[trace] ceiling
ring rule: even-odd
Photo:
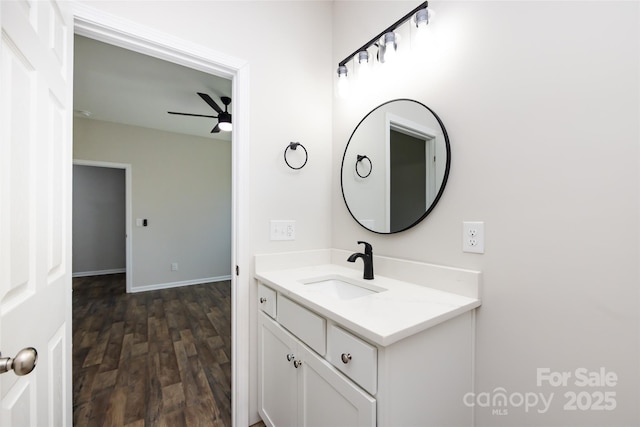
[[[217,116],[216,112],[199,97],[196,92],[208,93],[221,108],[224,108],[220,96],[231,96],[232,82],[228,79],[209,74],[176,64],[84,37],[76,35],[74,51],[74,111],[76,116],[184,134],[231,141],[231,132],[210,133],[217,122],[214,118],[193,117],[167,114],[170,111]]]

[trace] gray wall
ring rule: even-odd
[[[125,171],[121,169],[74,165],[73,172],[73,268],[74,276],[123,272],[126,266],[125,250]]]
[[[89,119],[74,118],[74,159],[131,164],[132,212],[132,272],[132,291],[137,291],[229,279],[231,272],[231,143],[208,138],[189,136]],[[135,218],[148,219],[148,227],[137,227]],[[178,263],[178,271],[171,271],[171,263]]]

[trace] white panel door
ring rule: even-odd
[[[73,25],[68,2],[51,0],[1,0],[0,5],[0,333],[0,349],[3,357],[13,357],[23,347],[35,347],[39,354],[37,367],[30,375],[18,376],[12,371],[0,375],[0,425],[4,427],[41,426],[66,426],[72,424],[71,379],[71,271],[70,250],[71,189],[72,59]]]

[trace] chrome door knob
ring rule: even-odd
[[[346,353],[342,353],[341,358],[341,359],[344,364],[348,364],[352,357],[350,353],[344,354]]]
[[[300,367],[302,365],[302,361],[298,360],[295,360],[294,362],[294,366],[296,369]]]
[[[289,361],[290,362],[295,359],[295,358],[294,354],[288,354],[286,355],[287,361]]]
[[[37,352],[35,348],[29,347],[30,348],[25,348],[19,351],[15,358],[0,358],[0,373],[4,373],[13,369],[15,374],[19,376],[27,375],[35,368],[37,361]]]
[[[259,300],[260,303],[264,303],[268,300],[264,297],[261,297]]]

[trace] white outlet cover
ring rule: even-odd
[[[463,252],[484,254],[485,249],[485,243],[484,222],[476,221],[463,221],[462,240],[462,248]]]
[[[270,240],[295,240],[295,220],[270,220]]]

